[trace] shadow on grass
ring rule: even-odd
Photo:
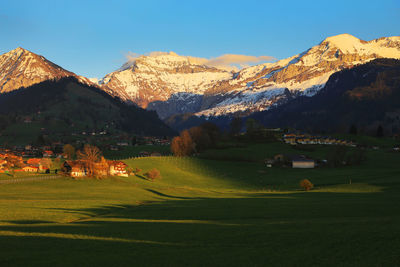
[[[135,174],[135,178],[136,177],[146,181],[151,181],[148,179],[144,176],[140,174]]]
[[[44,224],[55,223],[51,221],[37,220],[11,220],[9,221],[1,221],[3,222],[12,224],[23,225],[29,225],[40,224]]]
[[[145,203],[144,205],[113,205],[87,209],[57,209],[63,212],[71,212],[92,215],[76,223],[60,224],[40,224],[33,220],[31,225],[26,221],[12,222],[19,225],[8,225],[0,226],[0,246],[7,247],[7,255],[0,258],[0,263],[12,263],[19,265],[28,260],[31,265],[41,265],[47,262],[49,255],[67,265],[77,264],[82,265],[175,265],[278,265],[289,266],[298,265],[300,257],[304,266],[317,265],[323,266],[352,265],[396,265],[398,255],[394,253],[400,248],[400,240],[392,234],[400,230],[400,206],[389,204],[400,200],[400,196],[391,196],[387,199],[380,193],[367,193],[363,194],[306,192],[302,193],[259,196],[251,198],[173,199],[162,202]],[[173,197],[161,193],[163,197]]]
[[[150,192],[159,196],[164,197],[176,199],[187,199],[185,200],[193,199],[197,199],[199,198],[183,197],[170,195],[157,191],[153,189],[146,189],[146,191]]]

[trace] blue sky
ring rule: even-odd
[[[28,1],[2,0],[0,7],[0,50],[1,54],[20,46],[45,57],[66,69],[88,77],[100,77],[120,67],[125,61],[125,55],[131,52],[143,54],[155,51],[173,51],[182,55],[211,58],[226,54],[239,54],[255,56],[272,56],[278,59],[285,58],[301,52],[318,43],[328,36],[344,33],[348,33],[365,40],[369,40],[385,36],[400,35],[400,0],[386,0],[307,1],[258,1],[250,0],[234,1],[203,0],[161,1],[152,0],[140,1],[78,1],[74,0],[64,1]]]

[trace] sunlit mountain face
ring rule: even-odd
[[[348,34],[343,34],[327,38],[317,45],[297,55],[272,63],[266,63],[248,67],[236,72],[216,67],[210,67],[195,61],[191,61],[189,57],[181,56],[174,53],[163,53],[147,56],[142,56],[133,61],[126,63],[122,68],[105,76],[99,83],[102,88],[111,94],[116,95],[127,101],[133,102],[145,108],[156,110],[160,117],[165,118],[175,114],[191,112],[200,115],[211,116],[230,115],[237,114],[246,115],[256,111],[267,110],[271,107],[284,103],[289,98],[302,95],[311,96],[316,94],[325,84],[330,76],[337,71],[365,63],[377,58],[400,58],[400,37],[385,37],[366,42]]]
[[[156,111],[160,117],[164,119],[177,114],[192,113],[198,116],[245,115],[269,109],[285,103],[290,99],[300,96],[312,96],[321,90],[331,75],[338,71],[356,66],[378,58],[400,58],[400,37],[386,37],[368,41],[363,41],[347,33],[327,38],[317,45],[297,55],[271,63],[265,63],[237,70],[228,70],[220,66],[207,64],[204,59],[178,55],[172,52],[166,53],[153,53],[147,56],[141,56],[127,62],[119,69],[98,80],[88,79],[70,72],[40,56],[22,48],[18,48],[0,56],[0,92],[7,92],[48,80],[71,76],[76,77],[80,82],[90,85],[95,85],[111,95],[119,97],[125,102]]]
[[[19,47],[0,56],[0,91],[1,93],[13,91],[22,87],[26,87],[48,80],[57,80],[64,77],[76,77],[81,82],[86,84],[95,85],[86,78],[78,75],[66,70],[43,57],[20,47]]]

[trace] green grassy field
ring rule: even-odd
[[[100,180],[75,180],[64,178],[57,180],[0,185],[0,266],[7,266],[77,266],[135,266],[199,266],[208,265],[239,266],[400,266],[400,170],[400,153],[389,153],[383,150],[375,151],[370,150],[366,161],[362,165],[337,168],[324,168],[308,170],[296,170],[288,168],[266,168],[262,163],[169,157],[136,159],[125,161],[132,167],[142,168],[141,174],[156,166],[161,172],[163,179],[152,182],[140,175],[127,178],[112,178]],[[265,144],[261,146],[247,146],[248,153],[264,154],[260,151],[274,151],[279,144]],[[309,192],[300,191],[298,184],[302,178],[308,178],[314,183],[315,189]],[[239,153],[236,148],[218,151],[225,154]]]
[[[120,147],[121,150],[116,151],[108,150],[104,151],[104,156],[110,159],[123,159],[133,157],[137,157],[140,153],[140,152],[144,151],[152,153],[153,152],[157,152],[163,155],[167,155],[171,154],[169,146],[161,145],[136,145],[138,146],[134,146]]]

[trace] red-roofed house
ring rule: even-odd
[[[110,170],[110,174],[113,175],[128,177],[128,174],[126,170],[127,165],[124,162],[120,161],[109,161]]]
[[[27,160],[27,164],[32,165],[39,165],[41,160],[40,158],[31,158]]]

